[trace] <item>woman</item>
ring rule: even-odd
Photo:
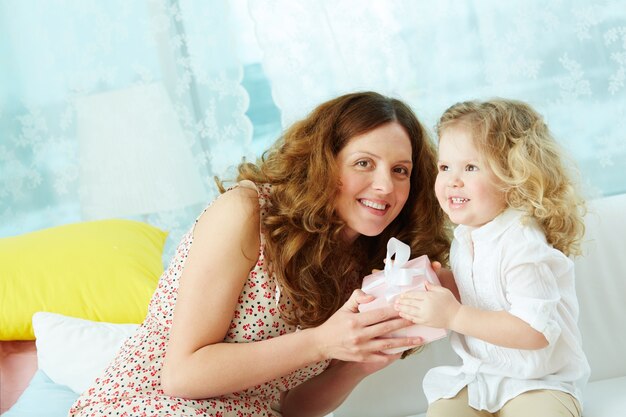
[[[149,314],[136,335],[129,339],[100,379],[73,405],[70,416],[137,415],[280,416],[320,416],[337,408],[361,379],[395,361],[399,356],[379,353],[385,349],[422,344],[420,339],[389,339],[377,337],[409,324],[390,308],[358,314],[358,304],[372,300],[359,289],[361,278],[383,262],[388,238],[394,236],[411,245],[414,255],[426,253],[434,260],[446,261],[448,243],[444,230],[443,214],[432,191],[436,174],[435,153],[427,134],[410,109],[400,101],[369,92],[344,95],[319,106],[307,118],[294,124],[257,164],[241,164],[237,186],[223,193],[199,218],[190,232],[184,237],[172,262],[161,278],[149,308]]]

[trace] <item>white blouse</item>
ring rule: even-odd
[[[526,218],[521,211],[509,209],[479,229],[461,225],[456,228],[450,254],[451,265],[463,304],[486,310],[505,311],[520,318],[545,336],[549,343],[547,347],[536,350],[511,349],[494,345],[475,338],[451,332],[450,340],[452,348],[462,359],[462,366],[446,366],[433,368],[426,375],[422,383],[429,404],[441,398],[453,398],[463,387],[468,386],[469,406],[491,412],[498,411],[507,401],[524,392],[539,389],[559,390],[572,394],[582,404],[582,390],[590,375],[590,368],[582,348],[581,336],[577,324],[579,310],[575,289],[573,262],[561,252],[550,246],[536,221]]]

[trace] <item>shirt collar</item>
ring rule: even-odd
[[[480,227],[474,227],[463,225],[458,225],[454,231],[454,237],[458,240],[463,241],[467,240],[475,242],[478,241],[487,241],[495,239],[499,236],[512,225],[519,222],[519,221],[526,213],[521,210],[510,208],[508,208],[498,215],[491,221]]]

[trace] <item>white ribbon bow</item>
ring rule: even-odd
[[[385,293],[385,297],[388,302],[392,300],[397,295],[402,292],[402,286],[407,286],[412,284],[412,278],[417,275],[425,275],[426,271],[422,268],[403,268],[409,259],[410,255],[410,247],[396,238],[391,238],[388,242],[384,271],[384,275],[380,278],[372,282],[362,290],[366,291],[386,282],[387,286]],[[390,259],[395,253],[395,260]]]

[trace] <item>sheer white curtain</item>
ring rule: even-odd
[[[232,178],[232,167],[244,157],[255,158],[280,134],[280,130],[326,99],[354,90],[375,90],[406,100],[430,128],[446,107],[460,100],[503,95],[528,101],[545,115],[550,127],[579,163],[589,196],[625,192],[626,137],[626,0],[438,0],[210,0],[0,0],[0,237],[85,219],[119,215],[136,217],[171,231],[173,242],[214,195],[213,176]]]
[[[582,171],[588,196],[626,191],[622,172],[626,159],[626,86],[626,0],[582,0],[560,1],[533,0],[504,2],[496,0],[397,0],[391,1],[321,0],[314,2],[282,0],[254,0],[249,3],[263,57],[264,68],[272,83],[274,97],[283,114],[283,123],[288,123],[300,117],[322,100],[347,91],[365,89],[376,90],[402,98],[410,103],[427,125],[432,126],[446,107],[459,100],[505,96],[528,101],[542,113],[557,137],[573,155]]]
[[[401,26],[403,3],[398,2],[345,0],[339,1],[329,0],[313,1],[264,0],[249,2],[250,11],[253,18],[259,45],[263,52],[263,63],[265,71],[272,84],[274,99],[282,113],[283,124],[287,125],[301,117],[318,104],[341,93],[357,90],[367,89],[390,93],[399,93],[409,86],[414,77],[411,71],[411,61],[404,33],[406,29]]]
[[[15,234],[49,226],[88,219],[118,216],[137,217],[170,231],[174,237],[179,236],[215,193],[213,175],[223,175],[244,156],[253,156],[249,148],[253,127],[245,113],[248,108],[248,94],[242,86],[243,68],[238,55],[238,24],[227,1],[106,0],[0,0],[0,236]]]

